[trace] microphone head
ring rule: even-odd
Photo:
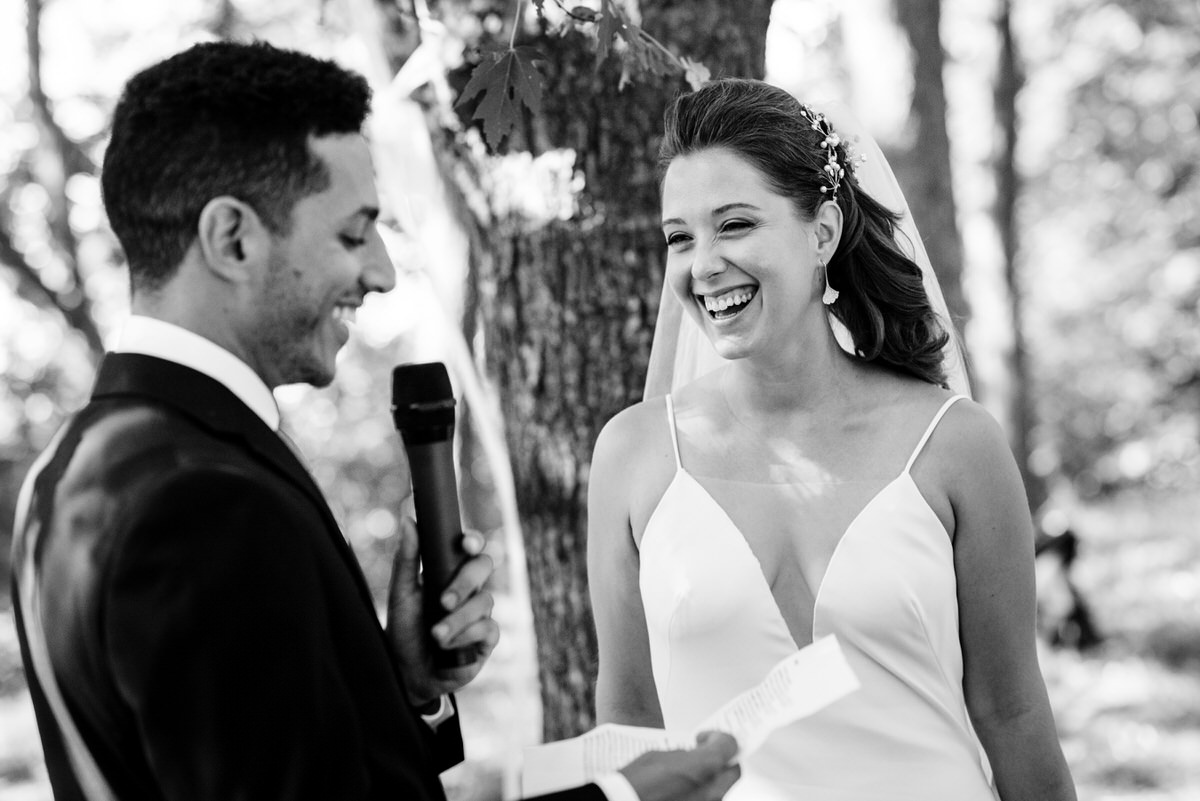
[[[430,429],[427,433],[437,439],[448,438],[453,429],[455,400],[447,370],[444,364],[440,362],[403,364],[394,368],[392,375],[392,414],[397,429],[406,437],[412,432]]]

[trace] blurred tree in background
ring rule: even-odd
[[[898,151],[890,158],[920,230],[954,322],[960,331],[970,321],[970,309],[962,287],[963,247],[959,231],[952,177],[950,144],[947,126],[947,104],[944,78],[945,52],[941,38],[942,0],[893,0],[894,13],[912,52],[912,97],[908,124]]]
[[[996,22],[998,53],[993,99],[997,140],[993,155],[996,188],[993,213],[1000,242],[1002,266],[1012,340],[1007,353],[1006,363],[1012,387],[1007,406],[1011,446],[1023,480],[1031,510],[1038,510],[1047,500],[1047,476],[1033,469],[1031,457],[1034,422],[1034,402],[1028,351],[1026,318],[1026,291],[1021,279],[1019,256],[1023,237],[1017,215],[1022,183],[1017,161],[1020,132],[1017,102],[1025,81],[1024,67],[1013,30],[1011,0],[999,0]]]
[[[1028,233],[1024,264],[1037,403],[1034,466],[1045,474],[1071,480],[1074,490],[1089,497],[1132,486],[1166,490],[1196,489],[1200,446],[1200,236],[1195,221],[1200,218],[1200,81],[1200,4],[1159,0],[1079,1],[1038,8],[1017,32],[1024,32],[1031,86],[1038,100],[1024,106],[1023,123],[1043,144],[1026,152],[1022,167],[1027,181],[1020,218]]]

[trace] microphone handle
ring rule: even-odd
[[[453,460],[453,449],[449,439],[427,443],[406,444],[406,451],[410,465],[423,578],[423,617],[426,632],[447,614],[439,598],[457,571],[466,556],[461,546],[462,530]],[[450,668],[468,665],[476,661],[477,655],[473,648],[443,649],[430,637],[435,667]]]

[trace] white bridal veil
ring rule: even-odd
[[[936,276],[902,191],[878,144],[862,127],[851,111],[841,103],[829,102],[819,106],[842,139],[850,143],[855,157],[864,156],[866,162],[856,161],[854,171],[860,187],[884,206],[900,214],[896,237],[898,244],[921,268],[926,292],[950,339],[945,348],[945,368],[950,389],[957,393],[970,395],[963,353]],[[674,391],[725,362],[664,282],[653,339],[643,398],[650,398]],[[846,347],[848,332],[830,315],[831,322],[840,342]]]

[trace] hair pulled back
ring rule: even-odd
[[[902,251],[894,239],[899,216],[873,199],[859,186],[843,143],[836,146],[838,163],[847,166],[835,196],[843,215],[843,227],[837,248],[827,267],[828,280],[841,294],[830,310],[850,331],[859,357],[944,387],[947,383],[943,351],[950,338],[924,290],[921,268]],[[825,134],[812,126],[813,113],[784,90],[761,81],[723,78],[677,98],[666,111],[664,136],[657,155],[660,181],[673,158],[711,148],[727,148],[753,165],[779,195],[789,198],[804,219],[812,220],[821,204],[831,199]]]

